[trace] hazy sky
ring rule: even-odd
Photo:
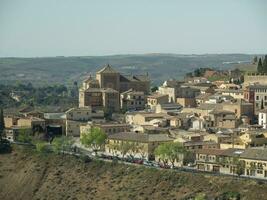
[[[0,0],[0,57],[13,56],[68,56],[124,54],[156,53],[202,54],[207,53],[267,53],[267,0]]]

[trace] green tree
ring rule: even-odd
[[[257,69],[258,73],[264,73],[263,66],[261,58],[259,58]]]
[[[129,152],[132,150],[133,144],[127,141],[122,141],[119,145],[118,147],[120,152],[121,152],[123,159],[127,153],[131,153]]]
[[[3,109],[1,108],[0,108],[0,142],[3,138],[5,126],[4,119]]]
[[[258,61],[258,57],[256,55],[253,59],[253,63],[256,64]]]
[[[157,88],[159,87],[155,86],[151,88],[151,91],[152,93],[157,91],[159,89]]]
[[[81,142],[85,147],[89,147],[90,148],[97,154],[97,153],[104,145],[107,138],[107,136],[105,132],[101,129],[97,127],[92,127],[89,132],[85,133],[82,134],[81,138]]]
[[[72,146],[74,142],[70,137],[63,136],[61,137],[57,137],[53,139],[52,144],[52,150],[57,153],[60,154],[60,153],[64,153],[64,151],[70,151]]]
[[[174,143],[164,143],[158,146],[155,150],[155,155],[159,157],[163,162],[166,165],[168,162],[169,161],[171,162],[173,167],[174,167],[175,160],[176,161],[182,161],[180,160],[182,156],[180,155],[184,155],[185,151],[185,150],[181,144],[177,142]]]
[[[262,65],[264,74],[265,73],[267,73],[267,55],[265,55]]]

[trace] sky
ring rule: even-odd
[[[261,54],[267,53],[267,0],[262,0],[0,0],[0,57],[36,57],[59,56],[96,56],[122,54],[165,53],[188,54],[238,53]]]

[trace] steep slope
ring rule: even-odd
[[[6,200],[21,199],[25,200],[34,199],[97,199],[187,199],[195,196],[199,194],[206,194],[207,199],[213,199],[226,192],[237,192],[241,194],[241,199],[267,199],[267,184],[250,180],[240,180],[230,177],[217,177],[205,175],[177,172],[166,170],[151,169],[143,167],[130,166],[121,164],[96,161],[85,163],[76,158],[67,156],[57,156],[52,154],[46,155],[39,155],[29,150],[18,148],[11,154],[0,155],[0,199]]]

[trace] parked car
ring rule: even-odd
[[[133,162],[137,164],[143,164],[143,160],[139,159],[135,159]]]

